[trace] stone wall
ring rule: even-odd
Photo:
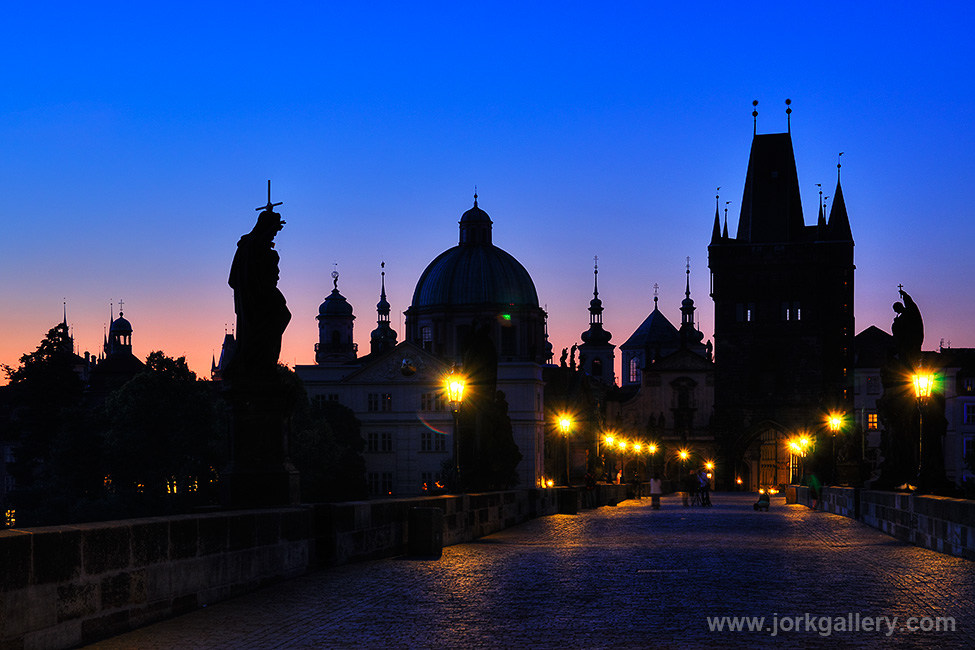
[[[244,511],[5,531],[0,532],[0,648],[67,648],[138,627],[249,591],[272,581],[305,573],[314,547],[310,538],[311,514],[307,509],[294,508],[257,511]]]
[[[468,541],[538,517],[557,513],[560,489],[528,490],[335,504],[320,504],[291,508],[224,512],[55,527],[0,531],[0,648],[59,649],[88,643],[250,591],[263,585],[303,574],[318,567],[408,553],[410,512],[414,508],[442,508],[444,546]],[[599,485],[596,491],[597,506],[625,499],[625,486]]]
[[[876,491],[842,487],[823,487],[821,508],[829,512],[853,518],[896,538],[935,551],[975,560],[975,501],[928,495],[917,495],[910,493]],[[790,485],[787,489],[787,502],[793,502],[812,507],[808,487]]]

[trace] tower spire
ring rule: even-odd
[[[721,188],[719,186],[716,191],[715,199],[716,201],[716,206],[714,222],[713,226],[711,243],[714,244],[719,240],[721,235],[720,230],[719,207],[719,192]]]
[[[757,118],[758,112],[757,110],[758,100],[753,100],[752,104],[753,106],[753,110],[752,114],[753,118],[753,136],[757,134]]]
[[[786,112],[787,116],[787,130],[791,135],[791,114],[792,110],[790,104],[791,106],[791,99],[786,98],[785,102],[787,106]]]
[[[727,240],[729,236],[728,231],[728,205],[730,205],[731,201],[726,201],[725,204],[724,215],[723,238]]]

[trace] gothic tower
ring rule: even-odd
[[[804,225],[791,133],[754,134],[736,236],[720,233],[717,210],[708,251],[714,309],[715,415],[716,434],[735,470],[724,475],[740,474],[744,451],[764,439],[768,446],[760,456],[783,454],[781,436],[801,431],[821,433],[828,411],[852,412],[854,312],[854,245],[839,178],[828,223],[822,218],[813,226]],[[774,469],[763,461],[759,483],[753,475],[751,485],[782,483],[781,463]]]

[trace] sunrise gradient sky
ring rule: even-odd
[[[598,255],[605,325],[620,346],[650,312],[655,282],[664,314],[679,324],[686,256],[691,258],[691,287],[703,333],[713,333],[706,260],[718,185],[735,230],[752,135],[751,100],[759,99],[758,132],[785,131],[785,98],[793,99],[792,129],[806,223],[815,223],[819,182],[832,195],[838,153],[843,150],[843,187],[856,244],[856,330],[875,324],[888,330],[899,282],[914,296],[926,321],[925,350],[945,339],[955,347],[975,346],[972,272],[975,85],[970,31],[975,15],[970,3],[756,3],[517,3],[169,3],[18,3],[6,7],[0,92],[0,192],[4,198],[0,252],[0,363],[15,365],[61,318],[63,298],[79,349],[98,351],[113,301],[124,300],[138,357],[160,348],[205,376],[235,313],[227,277],[237,239],[252,227],[269,178],[287,226],[278,237],[282,290],[294,315],[281,352],[286,363],[313,363],[317,308],[331,288],[330,272],[337,263],[340,289],[356,310],[356,339],[363,354],[375,322],[382,260],[394,325],[403,339],[402,315],[425,265],[457,241],[457,222],[478,187],[479,204],[494,220],[494,243],[519,259],[535,280],[555,350],[570,346],[588,326],[593,256]]]

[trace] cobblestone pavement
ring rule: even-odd
[[[849,519],[774,500],[770,513],[752,511],[753,495],[715,493],[713,509],[684,508],[677,497],[664,497],[662,509],[654,512],[646,499],[569,515],[547,516],[471,543],[446,548],[441,560],[389,559],[324,570],[90,646],[106,650],[176,648],[516,648],[520,650],[596,648],[619,650],[631,648],[975,648],[975,563],[907,545]],[[765,617],[756,631],[713,630],[708,617]],[[955,632],[907,630],[937,624],[936,617],[954,617]],[[897,617],[892,633],[885,621],[877,617]]]

